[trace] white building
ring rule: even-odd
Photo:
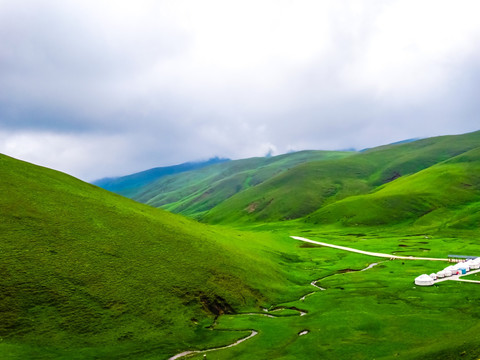
[[[431,286],[434,284],[434,280],[428,275],[427,274],[423,274],[416,278],[415,279],[415,284],[421,286]]]

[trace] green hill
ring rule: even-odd
[[[478,339],[480,287],[476,284],[449,281],[427,288],[413,286],[413,280],[418,274],[436,272],[448,264],[435,261],[392,261],[296,241],[288,237],[295,235],[369,251],[416,256],[444,257],[448,254],[479,254],[478,236],[479,204],[479,147],[473,145],[476,135],[472,135],[464,151],[453,150],[446,160],[433,149],[424,169],[382,183],[382,171],[408,151],[396,151],[395,145],[381,148],[391,159],[377,166],[382,157],[374,149],[342,159],[306,163],[283,172],[231,197],[230,202],[260,188],[277,191],[293,204],[273,202],[265,208],[268,222],[295,210],[302,202],[292,202],[295,197],[305,196],[303,187],[315,180],[325,188],[322,207],[295,221],[247,223],[256,232],[239,232],[223,226],[209,226],[126,199],[61,173],[29,164],[0,155],[0,359],[164,359],[186,350],[211,348],[231,344],[255,330],[259,334],[240,345],[208,353],[208,359],[413,359],[478,359],[480,344]],[[363,226],[351,231],[352,221],[320,213],[325,209],[343,214],[352,206],[357,206],[356,216],[362,216]],[[237,226],[260,210],[258,206],[251,212],[232,211],[223,219]],[[418,160],[414,155],[406,156],[393,169],[398,172]],[[329,193],[323,182],[328,177],[339,191]],[[369,221],[383,215],[385,221],[379,225]],[[388,213],[384,201],[399,211]],[[410,201],[390,202],[405,195]],[[189,358],[204,359],[200,352]],[[423,204],[437,206],[431,212]],[[411,199],[422,199],[409,207]],[[426,150],[437,144],[432,139]],[[260,307],[270,308],[268,315]],[[343,206],[349,200],[353,205]]]
[[[411,175],[401,177],[378,188],[373,192],[365,195],[353,196],[328,205],[313,213],[307,220],[317,223],[339,223],[344,226],[360,225],[369,226],[402,224],[407,225],[445,227],[451,227],[466,226],[466,221],[470,223],[469,227],[477,229],[480,224],[478,210],[480,206],[480,147]]]
[[[228,161],[228,159],[213,158],[209,160],[201,162],[189,162],[172,166],[154,168],[122,177],[106,178],[91,182],[93,184],[110,191],[128,197],[133,197],[139,189],[165,176],[202,168],[211,165]]]
[[[299,164],[318,160],[339,159],[350,156],[352,152],[308,151],[302,151],[273,157],[255,158],[231,161],[206,167],[201,169],[164,177],[153,183],[138,189],[132,199],[157,207],[162,207],[170,211],[198,218],[203,214],[234,195],[247,189],[257,186]]]
[[[299,289],[278,265],[281,254],[273,253],[262,244],[266,239],[225,229],[217,230],[170,213],[141,204],[106,191],[59,172],[36,166],[0,154],[0,274],[0,358],[92,358],[96,357],[123,358],[139,352],[144,355],[154,350],[161,358],[185,348],[219,342],[238,337],[235,333],[214,334],[204,327],[218,314],[258,308]]]
[[[350,218],[344,225],[361,224],[357,220],[369,214],[365,210],[373,206],[377,207],[379,212],[385,211],[382,215],[383,220],[365,222],[365,224],[392,223],[403,220],[410,215],[400,213],[416,207],[410,217],[419,216],[433,208],[419,198],[416,187],[438,187],[448,192],[450,182],[454,180],[460,167],[470,174],[466,181],[473,181],[478,175],[478,168],[474,164],[479,161],[477,153],[472,151],[470,165],[464,162],[456,166],[444,167],[443,171],[452,171],[450,178],[444,177],[435,182],[428,180],[420,180],[409,185],[404,182],[410,182],[409,176],[477,148],[480,143],[480,131],[469,134],[431,138],[403,144],[389,145],[376,148],[341,159],[305,163],[295,167],[254,187],[247,189],[224,201],[204,215],[201,220],[212,223],[220,223],[255,221],[277,221],[301,218],[312,214],[311,221],[327,223],[336,222],[345,217]],[[383,203],[373,201],[381,195],[367,195],[381,190],[383,185],[391,182],[405,186],[397,192],[397,196]],[[436,200],[430,198],[440,196],[440,192],[432,192],[428,201],[443,201],[440,198]],[[361,205],[351,207],[355,199],[366,201]],[[467,196],[476,196],[473,187]]]

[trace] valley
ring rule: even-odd
[[[443,261],[447,262],[450,260],[436,258],[432,259],[417,257],[397,257],[386,254],[382,254],[369,252],[364,252],[360,250],[339,247],[335,245],[318,242],[302,238],[292,237],[297,240],[306,241],[311,244],[315,244],[328,247],[339,250],[353,252],[353,253],[366,255],[370,257],[389,257],[389,259],[378,263],[374,262],[361,269],[340,269],[331,274],[325,276],[317,280],[312,281],[310,285],[315,287],[318,290],[314,292],[309,292],[297,300],[274,306],[270,309],[264,309],[264,313],[255,313],[232,315],[222,315],[215,323],[214,329],[218,329],[218,324],[222,324],[223,318],[226,317],[229,325],[238,323],[247,324],[251,324],[251,326],[257,326],[261,322],[255,319],[257,316],[273,319],[277,319],[285,317],[305,316],[304,320],[308,323],[309,317],[313,315],[304,305],[311,303],[318,304],[318,301],[314,301],[317,296],[321,297],[334,291],[339,289],[343,292],[350,286],[347,282],[352,280],[351,276],[355,273],[362,273],[363,277],[369,280],[370,291],[374,290],[374,286],[379,284],[377,277],[378,273],[371,277],[365,272],[379,266],[382,268],[388,268],[391,263],[399,263],[400,260],[408,260],[407,263],[401,263],[404,268],[408,269],[408,263],[410,261],[423,263],[427,261]],[[204,354],[215,351],[215,359],[227,359],[233,357],[235,358],[246,359],[250,356],[254,356],[255,352],[250,352],[248,343],[243,344],[242,350],[238,349],[234,352],[228,352],[224,354],[216,352],[234,347],[258,334],[261,336],[274,336],[274,333],[264,334],[266,333],[258,329],[251,330],[254,335],[250,335],[241,339],[241,342],[234,343],[230,346],[225,346],[204,351],[185,352],[169,359],[174,359],[183,358],[183,356],[190,355],[188,358],[197,359],[203,358]],[[322,344],[321,335],[315,331],[310,335],[312,327],[307,327],[305,330],[298,331],[294,328],[290,330],[291,333],[290,338],[293,343],[300,340],[293,341],[293,336],[315,336],[317,341]],[[396,350],[395,357],[405,358],[422,358],[425,356],[429,358],[426,354],[420,355],[423,351],[412,351],[405,353],[399,348],[391,347],[388,351]],[[349,358],[358,359],[367,359],[374,354],[373,350],[375,340],[371,339],[372,342],[371,347],[366,354],[362,351],[349,353]],[[458,354],[440,351],[434,355],[440,358],[446,355],[446,358],[454,358],[457,356],[469,356],[474,359],[476,351],[470,354],[463,353],[459,352]],[[313,355],[305,351],[299,351],[298,353],[285,356],[285,358],[292,358],[297,357],[308,358]],[[480,294],[478,286],[476,289],[467,285],[463,290],[466,294],[468,298],[472,293]],[[273,316],[272,311],[278,311],[278,309],[291,309],[298,312],[297,314],[291,312],[284,315],[277,315]],[[318,285],[320,282],[324,287],[333,277],[337,280],[336,284],[342,284],[342,286],[332,287],[328,286],[325,288]],[[338,352],[334,352],[334,354],[323,354],[329,359],[339,358],[336,356],[346,356]],[[342,294],[337,293],[339,297],[337,301],[341,303],[345,302],[352,306],[354,305],[353,302],[347,302]],[[385,317],[385,314],[380,314],[368,316],[378,317],[379,325]],[[393,275],[397,277],[407,276],[413,273],[408,270],[406,272]],[[459,296],[462,290],[458,286],[452,294],[454,297]],[[272,356],[276,357],[275,352],[269,352],[265,350],[265,358]],[[411,295],[415,293],[416,287],[409,286]],[[356,300],[365,301],[366,299],[358,297],[358,294],[355,298]],[[242,318],[248,314],[250,321],[246,321]],[[381,308],[380,303],[378,303],[373,307]],[[388,319],[395,315],[389,312]],[[441,293],[447,295],[451,289]],[[312,320],[314,323],[320,320],[319,318]],[[229,328],[219,328],[227,332]],[[343,344],[344,341],[343,336],[339,334]],[[264,339],[264,343],[268,343],[270,339]],[[189,357],[197,353],[199,357]],[[425,267],[420,267],[414,266],[419,269],[425,269]],[[377,296],[384,291],[380,291],[375,295]],[[353,308],[359,308],[358,303]],[[338,321],[343,321],[340,315]],[[408,282],[413,283],[411,277]],[[426,289],[419,287],[420,291]],[[318,316],[318,311],[313,313]],[[473,274],[479,271],[477,270],[471,273]],[[457,280],[453,276],[451,280]],[[399,279],[392,279],[393,282]],[[393,305],[389,310],[393,310]],[[275,320],[265,320],[270,322]],[[382,356],[380,352],[376,354]],[[417,317],[421,314],[416,313]],[[337,346],[341,347],[340,342]],[[390,358],[388,355],[384,358]],[[402,279],[404,283],[406,279]],[[348,263],[343,264],[348,266]],[[427,268],[435,268],[433,267],[426,267]],[[393,274],[393,271],[388,272]],[[432,305],[433,309],[436,306]],[[314,356],[317,356],[317,351]],[[399,268],[395,266],[392,268]],[[407,316],[405,313],[403,316]],[[432,356],[432,359],[436,357]]]
[[[480,287],[477,283],[446,281],[439,286],[417,287],[412,280],[418,275],[438,271],[438,264],[450,254],[480,254],[480,132],[463,135],[431,138],[356,152],[302,152],[267,158],[224,161],[168,175],[150,181],[148,172],[138,188],[130,187],[132,177],[120,180],[134,199],[128,199],[62,173],[0,155],[0,271],[0,353],[4,359],[104,359],[203,359],[206,351],[207,359],[458,359],[477,359],[480,354],[479,320]],[[474,280],[477,273],[464,278]]]

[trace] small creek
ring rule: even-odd
[[[225,346],[219,347],[203,350],[197,350],[185,351],[174,356],[169,358],[169,360],[173,360],[181,358],[188,355],[195,354],[210,352],[212,351],[224,349],[236,346],[245,341],[257,335],[259,333],[258,332],[254,330],[250,330],[251,334],[246,337],[242,338],[231,344]]]
[[[248,329],[244,331],[251,331],[251,334],[243,338],[242,338],[231,344],[219,347],[216,347],[204,350],[196,350],[184,351],[169,358],[168,360],[176,360],[188,355],[204,353],[234,347],[251,338],[258,334],[257,330]],[[299,312],[298,316],[306,316],[309,311],[300,309],[296,307],[273,306],[269,308],[271,309],[263,308],[263,312],[239,313],[235,316],[249,316],[253,315],[258,316],[263,316],[271,318],[275,318],[289,316],[296,316],[294,315],[275,315],[271,313],[289,309]],[[323,280],[329,277],[350,272],[357,272],[369,270],[380,263],[373,263],[362,269],[358,270],[349,269],[339,270],[335,273],[313,281],[309,284],[317,288],[321,291],[325,291],[326,289],[316,284],[318,281]],[[310,292],[300,298],[299,301],[304,301],[308,297],[318,292]],[[303,336],[309,333],[309,330],[304,330],[298,333],[298,336]],[[210,328],[213,330],[216,324],[216,319]],[[241,330],[231,330],[234,331],[243,331]]]

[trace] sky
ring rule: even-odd
[[[235,159],[309,149],[327,150],[360,149],[407,139],[480,131],[480,2],[476,0],[449,1],[439,0],[350,0],[254,0],[134,0],[0,0],[0,153],[62,171],[88,181],[108,176],[119,176],[155,167],[208,159],[215,156]]]

